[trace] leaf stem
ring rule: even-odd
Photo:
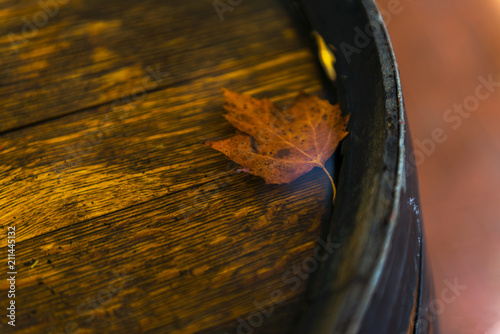
[[[328,171],[323,164],[321,167],[325,172],[329,178],[332,186],[333,193],[332,204],[336,203],[335,202],[336,192],[336,188],[332,177]]]

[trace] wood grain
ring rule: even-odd
[[[278,2],[243,2],[221,23],[210,2],[191,1],[179,2],[168,1],[114,2],[70,1],[28,42],[18,45],[19,53],[13,51],[7,35],[0,36],[0,55],[2,71],[0,98],[0,220],[4,236],[8,226],[16,226],[17,303],[16,333],[212,333],[237,332],[238,317],[246,318],[258,309],[255,303],[269,300],[273,289],[283,292],[282,300],[257,328],[260,333],[289,333],[292,329],[300,312],[307,280],[299,279],[296,285],[282,277],[298,277],[291,270],[314,253],[322,219],[328,218],[329,180],[319,168],[288,185],[265,185],[262,179],[241,173],[223,155],[201,144],[203,140],[231,135],[235,130],[223,117],[221,87],[271,99],[279,105],[289,106],[299,90],[321,95],[321,86],[313,55],[295,34],[288,16]],[[22,19],[41,9],[36,2],[2,1],[3,32],[22,30]],[[0,323],[1,333],[13,331],[4,318]],[[0,291],[8,290],[7,281],[1,280]],[[1,254],[8,253],[2,241]],[[1,305],[7,301],[2,293]]]
[[[2,104],[0,108],[0,132],[106,103],[130,94],[134,90],[139,92],[181,83],[190,79],[220,73],[244,64],[296,49],[300,46],[290,26],[283,26],[287,19],[284,12],[276,6],[242,5],[221,23],[210,2],[188,1],[178,3],[150,0],[135,4],[114,0],[105,2],[93,0],[89,1],[66,1],[51,18],[36,1],[7,1],[4,5],[2,31],[7,32],[0,37],[0,80]],[[170,75],[157,85],[147,77],[147,65],[157,67]],[[35,25],[41,12],[47,17],[46,24]]]

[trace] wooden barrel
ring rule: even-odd
[[[1,291],[15,290],[15,297],[2,292],[1,303],[6,309],[13,301],[16,309],[0,322],[1,333],[436,333],[436,320],[430,305],[432,294],[423,244],[416,172],[395,60],[383,23],[374,3],[368,0],[289,3],[284,1],[159,1],[71,1],[21,2],[6,0],[0,12],[2,34],[0,93],[0,215],[3,231],[15,230],[15,247],[2,243],[3,254],[14,248],[15,263],[0,286]],[[300,90],[340,103],[342,111],[351,115],[348,136],[328,164],[337,184],[337,198],[333,207],[328,176],[316,169],[287,185],[269,185],[256,176],[236,172],[235,165],[221,154],[202,144],[203,140],[231,135],[235,130],[223,117],[221,87],[271,100],[283,108],[289,107]],[[322,70],[309,32],[313,27],[335,48],[337,81],[332,85]]]
[[[339,186],[343,189],[336,202],[328,234],[336,242],[344,245],[339,256],[325,261],[311,281],[308,296],[309,306],[297,333],[437,333],[437,318],[431,307],[432,287],[428,265],[424,258],[421,217],[415,159],[405,113],[397,65],[382,18],[372,0],[360,1],[315,1],[302,3],[302,10],[321,32],[326,42],[337,47],[337,81],[341,106],[355,118],[350,125],[350,139],[342,148],[343,157],[339,173]]]

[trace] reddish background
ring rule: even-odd
[[[496,87],[493,93],[455,129],[442,118],[446,110],[475,96],[475,90],[479,83],[478,76],[486,78],[492,73],[494,80],[500,82],[500,0],[376,0],[383,13],[392,40],[402,79],[403,92],[414,143],[423,156],[418,169],[426,239],[436,287],[436,311],[440,315],[442,334],[500,334],[500,107],[500,87]],[[442,128],[447,139],[441,143],[430,144],[433,129]],[[446,288],[446,280],[467,286],[454,297]],[[418,144],[427,143],[426,153]]]

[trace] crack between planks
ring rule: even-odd
[[[95,109],[111,104],[115,101],[120,99],[122,97],[118,97],[118,98],[82,108],[56,115],[40,120],[13,127],[12,128],[0,131],[0,137],[21,130],[28,128],[33,127],[51,122],[69,116],[74,115],[78,113],[87,111]],[[191,82],[207,76],[213,75],[222,71],[220,70],[214,70],[209,72],[200,74],[195,76],[175,81],[169,84],[161,85],[155,88],[150,90],[146,89],[142,92],[151,93],[160,91],[165,89],[169,87],[176,87],[182,84]],[[292,49],[280,51],[276,53],[270,55],[270,59],[274,59],[278,56],[284,54],[292,52],[296,52],[305,49],[302,47]]]

